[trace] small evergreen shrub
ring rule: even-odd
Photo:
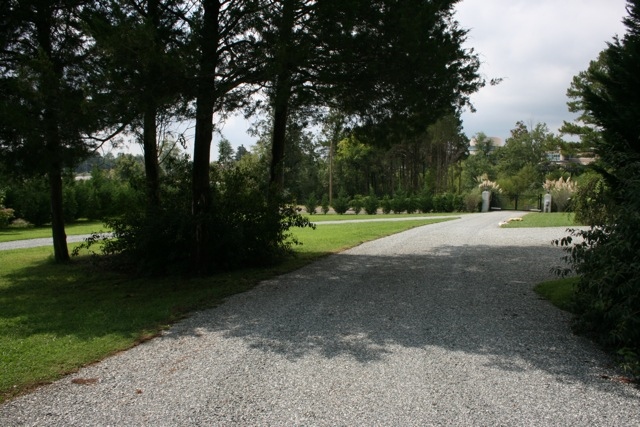
[[[409,203],[406,193],[402,191],[398,191],[394,196],[392,200],[391,205],[393,212],[398,214],[407,211]]]
[[[349,208],[349,201],[345,194],[342,192],[340,192],[339,196],[333,200],[333,208],[336,213],[341,215],[346,213]]]
[[[388,195],[384,195],[382,201],[381,199],[380,205],[384,214],[390,214],[392,210],[392,201]]]
[[[372,190],[368,196],[364,198],[364,206],[365,212],[369,215],[373,215],[377,214],[377,212],[379,205],[379,201],[374,192]]]
[[[315,214],[318,201],[315,195],[315,193],[311,193],[308,197],[305,203],[305,208],[307,212],[311,215]]]
[[[423,213],[428,213],[432,211],[433,209],[433,202],[432,197],[430,193],[426,191],[423,191],[419,196],[417,199],[417,209],[421,211]]]
[[[326,194],[325,193],[322,197],[321,204],[321,210],[324,215],[325,215],[329,212],[330,208],[329,201],[329,196]]]
[[[362,210],[364,206],[364,200],[362,196],[360,195],[355,195],[353,199],[351,200],[350,205],[356,215],[358,215]]]

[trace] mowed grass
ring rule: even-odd
[[[24,240],[40,238],[48,238],[52,237],[52,233],[50,225],[45,227],[23,228],[14,228],[0,229],[0,243],[19,240]],[[79,222],[71,224],[65,226],[65,231],[67,235],[79,235],[90,234],[94,232],[99,232],[108,231],[106,227],[100,222]]]
[[[535,287],[536,292],[543,297],[559,308],[566,311],[571,312],[573,308],[573,300],[575,293],[575,287],[579,279],[578,277],[573,277],[543,282]]]
[[[57,265],[52,262],[52,249],[48,247],[7,251],[0,251],[0,402],[40,385],[59,378],[83,366],[155,336],[161,331],[193,310],[212,307],[220,303],[230,295],[250,289],[262,280],[293,270],[318,258],[360,243],[418,226],[442,221],[446,219],[430,219],[393,222],[352,223],[336,225],[319,225],[316,230],[298,228],[294,234],[305,244],[295,247],[298,256],[272,268],[244,270],[203,279],[191,280],[174,277],[159,279],[136,279],[97,268],[85,257],[75,258],[69,265]]]
[[[512,221],[501,227],[506,228],[542,227],[572,227],[582,225],[575,222],[573,213],[563,213],[559,212],[549,213],[534,212],[526,214],[522,217],[522,221]]]

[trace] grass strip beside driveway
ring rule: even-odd
[[[297,229],[293,232],[304,244],[295,248],[298,256],[272,268],[250,269],[194,280],[172,277],[158,279],[132,278],[113,272],[101,270],[91,264],[88,256],[77,258],[65,266],[52,263],[51,247],[0,251],[0,381],[0,402],[39,385],[52,381],[85,365],[127,348],[152,337],[193,310],[213,307],[229,296],[252,288],[262,280],[296,269],[320,257],[371,240],[419,226],[447,220],[436,219],[393,222],[353,223],[323,226],[316,229]]]

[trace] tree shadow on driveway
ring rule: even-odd
[[[611,370],[611,361],[590,342],[571,333],[568,315],[540,299],[532,289],[535,284],[553,278],[550,268],[561,263],[562,251],[549,247],[446,246],[437,248],[432,254],[373,256],[348,252],[327,258],[297,271],[267,282],[250,292],[232,297],[227,303],[211,312],[206,320],[199,318],[171,331],[168,336],[181,337],[207,330],[230,340],[239,340],[251,350],[274,354],[292,361],[312,356],[328,359],[341,358],[361,364],[383,363],[407,349],[413,349],[418,357],[428,360],[433,353],[469,354],[482,366],[504,372],[543,371],[559,381],[607,387],[601,376],[604,370]]]

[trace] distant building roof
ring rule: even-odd
[[[504,142],[501,138],[497,137],[486,137],[491,141],[492,145],[492,149],[497,147],[501,147],[504,146]],[[474,136],[469,142],[469,153],[472,154],[476,154],[477,150],[476,146],[477,142],[476,138]]]

